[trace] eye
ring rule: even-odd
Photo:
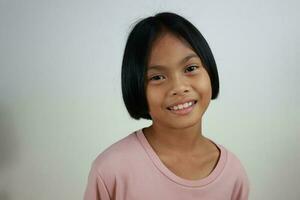
[[[151,81],[152,80],[156,81],[164,79],[163,78],[163,76],[161,75],[155,75],[157,76],[152,76],[149,80]]]
[[[185,71],[190,72],[194,71],[198,68],[200,68],[196,65],[192,65],[188,67],[187,67]]]

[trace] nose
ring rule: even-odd
[[[172,96],[177,95],[182,96],[187,94],[190,90],[190,88],[188,82],[183,79],[185,78],[181,77],[177,76],[176,78],[175,76],[171,82],[171,88],[170,93]]]

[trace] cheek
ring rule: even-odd
[[[211,91],[212,93],[211,89],[212,91],[211,86],[211,84],[209,80],[208,79],[206,83],[205,81],[205,85],[204,83],[203,88],[204,93],[208,96],[211,96]]]
[[[210,80],[207,76],[205,79],[203,79],[199,80],[198,84],[197,85],[197,90],[200,91],[201,96],[203,96],[200,98],[208,99],[206,98],[211,99],[212,92]]]
[[[157,107],[161,107],[163,104],[163,93],[160,89],[152,87],[148,87],[146,91],[146,95],[148,103],[148,104],[150,111],[156,109]]]

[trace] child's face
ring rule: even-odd
[[[198,125],[201,123],[201,119],[210,102],[211,96],[211,85],[209,76],[202,64],[200,59],[197,55],[187,43],[182,41],[172,34],[170,33],[166,33],[154,42],[149,56],[146,83],[146,93],[149,109],[149,114],[151,115],[153,122],[167,128],[185,128]],[[191,102],[198,101],[189,108],[178,111],[170,110],[170,106],[177,105],[182,102]],[[188,60],[182,60],[191,54],[195,56],[189,58]],[[161,65],[162,67],[158,67],[151,68],[155,65]],[[177,106],[177,108],[181,108],[181,106]],[[172,109],[177,109],[173,107]]]

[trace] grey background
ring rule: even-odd
[[[295,0],[277,1],[246,0],[242,1],[203,1],[199,0],[171,1],[69,1],[0,0],[0,7],[0,196],[0,200],[82,199],[91,162],[105,148],[139,128],[150,125],[150,121],[133,121],[128,115],[121,97],[120,70],[125,41],[132,24],[140,18],[146,17],[160,11],[172,11],[182,15],[192,22],[203,34],[209,43],[215,56],[220,76],[220,97],[211,103],[204,117],[204,135],[223,145],[235,153],[243,163],[248,173],[251,185],[250,199],[295,200],[300,199],[299,117],[300,112],[299,105],[300,96],[299,85],[299,31],[299,2]]]

